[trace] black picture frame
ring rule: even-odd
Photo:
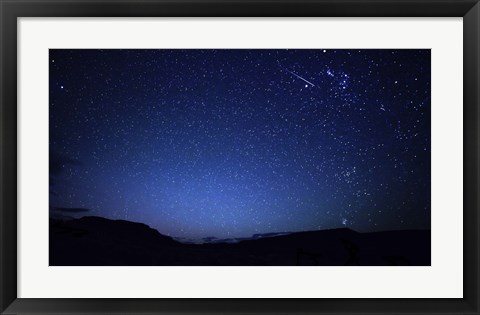
[[[0,311],[4,314],[114,314],[118,313],[161,314],[266,314],[402,313],[409,314],[431,313],[447,314],[479,314],[479,218],[478,213],[480,198],[478,193],[479,155],[479,86],[480,5],[478,0],[260,0],[99,0],[0,0],[1,38],[1,76],[0,93],[1,97],[0,172],[1,185],[0,196],[0,231]],[[464,171],[463,213],[464,221],[464,266],[463,282],[464,298],[460,299],[29,299],[17,298],[17,63],[17,17],[134,17],[322,17],[463,17],[463,67]],[[449,283],[437,283],[444,286]]]

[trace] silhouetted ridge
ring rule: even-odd
[[[161,234],[156,230],[143,223],[134,222],[123,220],[114,220],[93,216],[87,216],[80,218],[60,223],[64,226],[83,230],[88,234],[104,237],[102,238],[121,240],[119,239],[127,238],[131,241],[154,241],[172,244],[178,243],[170,237]]]
[[[350,265],[430,265],[430,230],[413,230],[360,233],[347,228],[290,233],[276,233],[258,234],[246,239],[219,240],[213,237],[205,238],[211,243],[199,244],[187,244],[179,242],[142,223],[88,216],[82,218],[63,221],[50,218],[50,265],[107,266],[122,265],[126,266],[145,265],[204,265],[219,266],[226,265],[233,266],[258,265],[322,265],[327,266]]]
[[[121,220],[112,220],[99,217],[87,216],[82,218],[65,221],[50,219],[50,265],[149,265],[154,264],[158,261],[164,261],[169,264],[174,262],[167,257],[169,248],[183,245],[169,237],[161,234],[156,230],[151,228],[145,224]]]

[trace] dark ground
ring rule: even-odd
[[[361,233],[345,228],[328,230],[292,233],[287,235],[268,237],[252,240],[245,240],[235,243],[185,244],[163,235],[144,224],[120,220],[111,220],[99,217],[85,217],[66,221],[50,219],[49,241],[50,245],[49,260],[50,266],[205,266],[239,266],[322,265],[327,266],[350,265],[376,266],[387,265],[404,265],[421,266],[430,265],[431,239],[430,230],[409,230]]]

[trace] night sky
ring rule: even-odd
[[[77,217],[91,215],[145,223],[166,235],[189,238],[213,236],[221,238],[243,237],[258,233],[303,231],[347,227],[359,231],[371,231],[430,227],[430,50],[365,50],[297,49],[253,50],[55,50],[50,50],[49,112],[50,122],[50,213],[56,215]]]

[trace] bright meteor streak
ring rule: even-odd
[[[309,84],[312,86],[316,86],[313,83],[307,80],[293,72],[287,69],[285,69],[286,71],[300,79]]]

